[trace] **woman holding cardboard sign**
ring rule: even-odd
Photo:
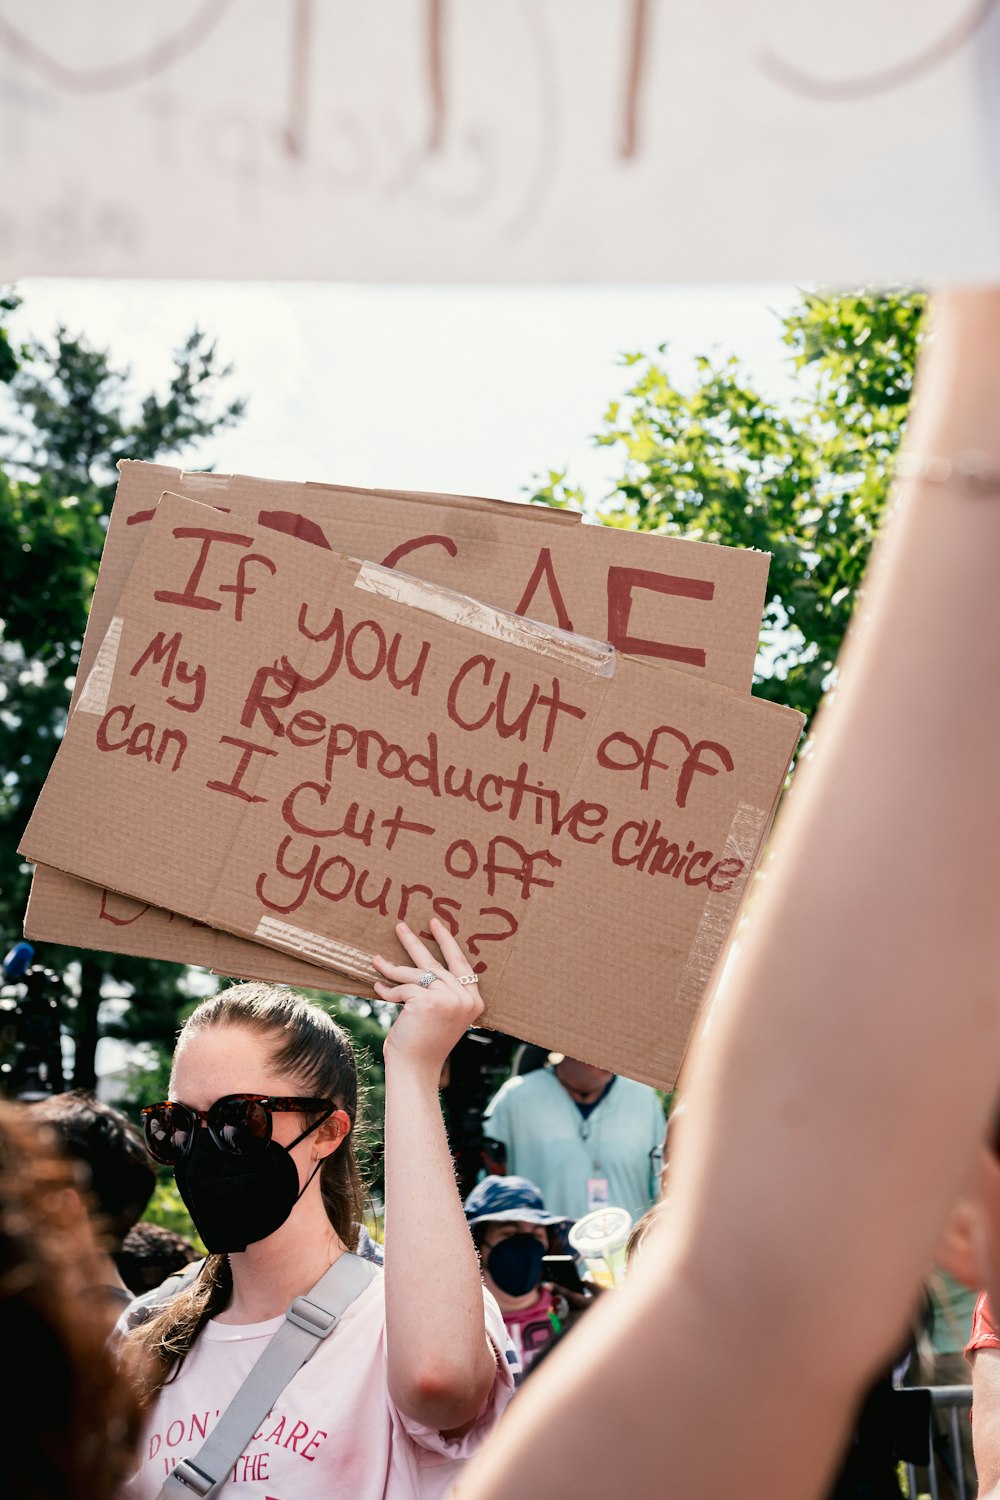
[[[668,1215],[653,1229],[627,1285],[592,1311],[568,1350],[556,1349],[455,1490],[464,1500],[608,1493],[696,1500],[739,1493],[743,1500],[808,1500],[826,1491],[866,1386],[895,1352],[918,1300],[951,1206],[981,1159],[1000,1091],[1000,818],[996,750],[1000,737],[1000,289],[949,291],[933,300],[894,505],[881,535],[829,701],[778,823],[767,876],[749,914],[747,932],[685,1065],[683,1115],[672,1140]]]
[[[179,1190],[210,1253],[197,1278],[132,1328],[123,1344],[125,1363],[139,1367],[151,1355],[156,1369],[146,1383],[149,1411],[140,1469],[125,1492],[136,1500],[174,1493],[229,1494],[353,1500],[440,1496],[507,1403],[513,1386],[504,1323],[493,1299],[485,1295],[454,1177],[437,1091],[443,1060],[482,1011],[475,975],[446,927],[430,924],[446,963],[439,963],[404,923],[396,931],[414,966],[376,959],[379,995],[402,1005],[386,1040],[386,1248],[384,1272],[354,1254],[363,1200],[352,1142],[357,1093],[356,1067],[347,1036],[320,1006],[283,989],[257,984],[238,985],[200,1003],[182,1029],[174,1056],[169,1101],[143,1110],[146,1145],[156,1161],[173,1167]]]

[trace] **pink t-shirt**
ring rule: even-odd
[[[557,1331],[550,1315],[556,1310],[552,1292],[542,1284],[537,1300],[529,1308],[507,1312],[504,1316],[504,1321],[521,1365],[526,1372],[539,1354],[556,1336]]]
[[[491,1391],[470,1432],[458,1441],[446,1441],[440,1433],[410,1420],[394,1407],[387,1390],[384,1278],[381,1272],[347,1309],[336,1329],[287,1385],[217,1494],[232,1500],[386,1500],[439,1500],[495,1423],[512,1395],[517,1363],[496,1302],[484,1288],[484,1324],[497,1356],[497,1374]],[[123,1489],[122,1500],[155,1500],[169,1470],[183,1458],[193,1456],[284,1319],[280,1317],[259,1324],[230,1325],[211,1320],[203,1329],[176,1380],[163,1386],[143,1433],[140,1468]]]

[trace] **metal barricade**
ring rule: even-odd
[[[923,1472],[911,1464],[905,1465],[910,1500],[917,1500],[920,1495],[929,1494],[932,1500],[974,1500],[975,1490],[968,1484],[963,1449],[963,1430],[968,1437],[972,1397],[972,1385],[931,1387],[931,1428],[930,1461],[927,1471],[927,1486],[922,1486]]]

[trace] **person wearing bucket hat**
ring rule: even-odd
[[[465,1198],[465,1213],[482,1265],[484,1283],[500,1307],[507,1331],[519,1357],[523,1374],[594,1298],[585,1289],[577,1292],[544,1280],[545,1256],[564,1251],[564,1232],[572,1222],[546,1211],[543,1196],[535,1183],[523,1177],[490,1175],[481,1180]]]

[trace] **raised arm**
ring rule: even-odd
[[[685,1069],[683,1114],[671,1136],[670,1208],[623,1288],[597,1305],[565,1348],[546,1361],[459,1485],[461,1500],[610,1493],[701,1500],[738,1490],[746,1500],[810,1500],[823,1494],[849,1432],[857,1398],[898,1344],[953,1200],[967,1177],[1000,1090],[1000,784],[1000,483],[977,495],[958,483],[906,480],[877,548],[842,661],[840,677],[777,825],[767,872],[750,912],[747,934]],[[908,454],[956,459],[972,449],[1000,473],[1000,290],[946,293],[935,299],[907,437]],[[720,1338],[739,1359],[717,1358]]]
[[[448,965],[444,967],[404,923],[396,930],[415,967],[374,960],[387,982],[375,985],[382,998],[403,1003],[386,1041],[385,1170],[386,1221],[385,1260],[389,1392],[398,1408],[411,1419],[449,1433],[461,1430],[476,1416],[492,1386],[496,1369],[493,1351],[485,1333],[481,1271],[462,1208],[437,1090],[445,1057],[483,1011],[477,985],[458,983],[472,968],[443,924],[434,919],[430,925]],[[417,982],[422,972],[441,976],[424,989]]]
[[[971,1412],[974,1455],[980,1495],[992,1499],[1000,1486],[1000,1349],[985,1348],[972,1355],[972,1373],[973,1400]]]

